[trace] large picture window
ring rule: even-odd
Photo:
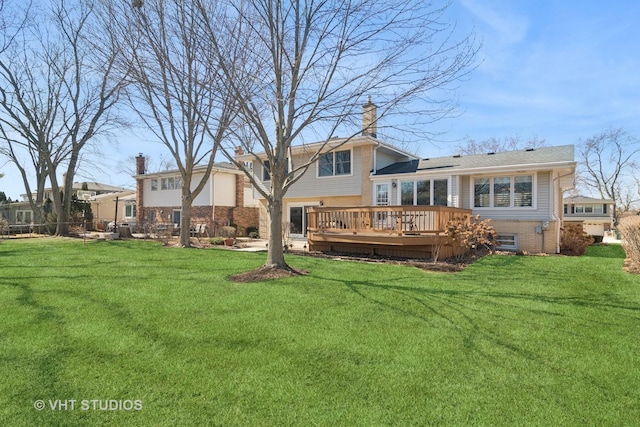
[[[524,175],[520,176],[508,176],[475,178],[473,181],[473,188],[474,208],[514,208],[533,207],[533,176],[529,175]]]
[[[351,150],[343,150],[334,152],[326,153],[320,156],[318,170],[318,176],[322,177],[344,175],[350,175],[352,171],[351,162]]]
[[[399,201],[401,205],[425,205],[448,206],[448,179],[436,179],[434,180],[427,180],[405,181],[400,181],[400,199]]]

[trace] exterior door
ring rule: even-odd
[[[306,236],[306,207],[302,206],[293,206],[289,208],[289,232],[292,237],[302,237]]]

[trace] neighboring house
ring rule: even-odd
[[[103,194],[127,192],[132,193],[132,191],[125,188],[111,185],[94,182],[74,182],[72,188],[74,193],[79,200],[91,201],[89,200]],[[33,212],[29,203],[29,194],[22,194],[22,201],[9,204],[8,209],[9,222],[13,225],[31,224],[34,219]],[[44,189],[44,210],[46,214],[53,209],[52,204],[53,192],[51,188]],[[33,193],[31,197],[35,198],[37,194]]]
[[[468,156],[456,156],[422,159],[378,140],[375,131],[375,106],[367,103],[363,108],[363,135],[346,142],[340,138],[329,142],[320,158],[288,191],[283,202],[284,221],[294,236],[306,235],[308,216],[307,209],[317,206],[330,207],[344,207],[428,205],[467,209],[484,219],[491,219],[503,249],[553,253],[559,252],[560,239],[563,211],[563,191],[573,187],[575,175],[574,149],[572,145]],[[292,166],[305,162],[323,143],[292,147]],[[260,233],[264,238],[268,232],[268,215],[265,201],[256,190],[256,197],[260,202]],[[259,183],[267,188],[269,184],[269,172],[255,161],[252,169]],[[241,154],[235,160],[250,162],[254,159],[254,154]],[[363,241],[362,231],[353,227],[349,233]],[[349,215],[336,209],[333,215]],[[266,159],[266,154],[256,154],[261,159]],[[344,235],[339,238],[347,241]]]
[[[118,225],[135,226],[137,221],[136,208],[136,191],[129,190],[124,192],[110,193],[103,194],[91,197],[89,200],[91,204],[91,211],[93,215],[93,222],[98,229],[106,229],[106,225],[117,220]]]
[[[583,225],[583,230],[587,233],[593,236],[604,236],[606,232],[610,232],[614,224],[615,201],[610,199],[602,199],[580,196],[572,196],[564,199],[564,223],[579,223]]]
[[[229,163],[216,163],[202,191],[193,201],[191,222],[194,227],[200,224],[206,224],[208,231],[213,234],[220,227],[235,223],[241,235],[246,233],[247,227],[258,227],[258,214],[257,201],[253,200],[251,188],[243,172],[239,170]],[[181,206],[181,194],[182,182],[179,170],[172,170],[155,173],[145,173],[145,156],[139,155],[136,159],[136,176],[137,186],[136,209],[138,227],[146,227],[158,225],[166,225],[175,228],[179,227],[182,213]],[[206,166],[194,168],[192,184],[194,188],[205,172]]]

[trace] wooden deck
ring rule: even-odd
[[[445,258],[462,253],[463,249],[451,243],[444,234],[447,223],[456,218],[471,217],[471,210],[439,206],[371,206],[367,207],[310,207],[307,211],[307,236],[310,250],[326,252],[340,252],[368,254],[386,256],[418,258],[432,258],[435,247],[440,247],[439,258]]]

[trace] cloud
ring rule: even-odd
[[[473,0],[461,0],[461,4],[482,23],[484,24],[484,31],[493,38],[500,40],[502,44],[507,45],[516,44],[525,38],[529,27],[529,22],[527,17],[498,7],[490,2]]]

